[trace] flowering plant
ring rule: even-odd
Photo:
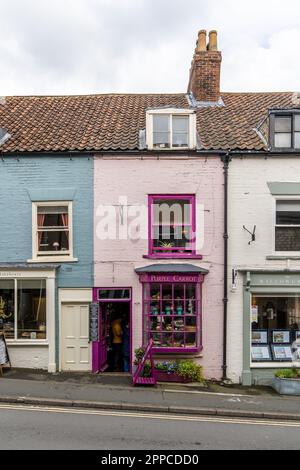
[[[172,373],[176,373],[178,372],[179,364],[176,360],[176,362],[164,361],[165,362],[155,364],[155,369],[158,371],[166,372],[171,374]]]
[[[165,361],[160,363],[155,363],[155,370],[159,372],[165,372],[168,374],[177,374],[187,379],[189,379],[195,382],[205,382],[203,375],[201,366],[195,363],[191,360],[178,360],[173,362],[169,361]]]

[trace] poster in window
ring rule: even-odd
[[[251,319],[252,323],[258,323],[258,307],[257,305],[253,305],[251,309]]]
[[[268,330],[252,330],[252,344],[268,344]]]
[[[251,349],[251,357],[253,362],[268,362],[272,360],[271,356],[270,347],[267,345],[253,345]]]
[[[283,361],[291,362],[293,359],[292,350],[290,345],[272,345],[272,352],[274,361]]]
[[[295,342],[296,344],[294,345],[293,343],[292,349],[293,359],[294,363],[295,361],[299,362],[300,360],[300,344]]]
[[[94,342],[98,342],[100,337],[100,332],[99,311],[99,304],[96,302],[90,304],[89,311],[89,337],[90,341]]]
[[[289,344],[291,341],[291,334],[290,330],[273,330],[272,333],[272,343],[277,344]]]
[[[300,330],[296,331],[295,332],[295,338],[296,342],[298,340],[300,340]]]

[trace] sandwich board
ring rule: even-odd
[[[11,367],[11,365],[7,347],[6,340],[4,334],[0,334],[0,373],[3,377],[3,366],[8,367],[6,366]]]

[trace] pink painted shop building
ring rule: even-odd
[[[205,33],[200,32],[191,70],[188,93],[171,95],[111,95],[103,97],[102,152],[94,155],[94,206],[95,216],[94,239],[94,301],[100,308],[100,338],[93,343],[93,372],[109,370],[129,370],[119,361],[121,347],[118,343],[118,324],[125,325],[127,354],[131,371],[135,349],[153,340],[155,356],[160,359],[191,358],[203,366],[205,377],[218,379],[222,377],[223,354],[224,238],[224,187],[223,164],[221,155],[211,147],[207,123],[213,113],[222,106],[219,87],[220,78],[221,54],[217,49],[216,33],[212,32],[207,46]],[[110,357],[110,349],[114,349],[114,356]]]

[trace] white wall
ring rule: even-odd
[[[300,260],[282,260],[278,259],[268,260],[267,256],[274,255],[274,240],[275,198],[271,193],[267,182],[300,182],[300,159],[288,156],[267,158],[250,156],[243,158],[234,158],[230,164],[229,177],[229,282],[231,279],[232,269],[245,268],[253,269],[258,268],[273,268],[284,269],[288,267],[292,269],[300,268]],[[231,379],[238,383],[242,372],[243,328],[243,278],[240,273],[236,278],[237,290],[229,293],[228,316],[228,374]],[[244,224],[251,232],[256,224],[256,241],[248,245],[251,237],[243,228]]]
[[[48,346],[22,346],[8,345],[8,349],[10,357],[11,365],[14,369],[15,368],[37,369],[48,370],[49,354],[49,350]]]

